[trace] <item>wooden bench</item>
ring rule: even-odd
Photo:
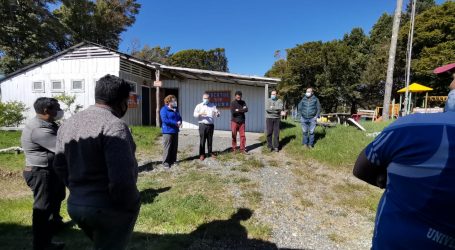
[[[360,109],[357,111],[357,115],[361,116],[360,117],[360,118],[364,118],[371,119],[373,122],[376,118],[376,111],[374,110],[368,110]]]

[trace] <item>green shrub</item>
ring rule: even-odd
[[[11,101],[13,102],[8,102],[0,103],[0,126],[2,127],[6,127],[19,126],[26,118],[23,113],[24,112],[28,110],[28,109],[24,103],[16,101]]]

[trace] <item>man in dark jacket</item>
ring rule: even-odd
[[[232,116],[231,120],[232,140],[232,150],[235,154],[236,150],[237,144],[236,137],[237,139],[237,131],[240,135],[240,153],[246,153],[245,144],[246,144],[245,129],[245,113],[248,112],[248,108],[246,104],[242,99],[242,91],[235,91],[235,99],[231,103],[231,112]]]
[[[301,121],[303,134],[303,138],[302,145],[306,145],[308,148],[312,148],[314,145],[314,132],[316,125],[316,121],[320,114],[321,109],[319,100],[314,94],[312,88],[308,88],[305,95],[300,102],[298,106],[298,111],[301,117]]]

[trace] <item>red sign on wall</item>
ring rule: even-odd
[[[229,91],[206,91],[207,94],[209,94],[209,101],[215,105],[218,109],[228,109],[230,108],[231,100],[231,91],[227,90]]]
[[[131,94],[129,95],[128,104],[128,108],[137,108],[138,104],[138,98],[137,94]]]

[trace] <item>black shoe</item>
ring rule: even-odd
[[[273,151],[275,152],[279,152],[279,149],[278,148],[274,148]]]
[[[61,242],[54,242],[54,241],[49,244],[49,245],[44,248],[44,250],[60,250],[64,249],[65,245],[65,243]]]

